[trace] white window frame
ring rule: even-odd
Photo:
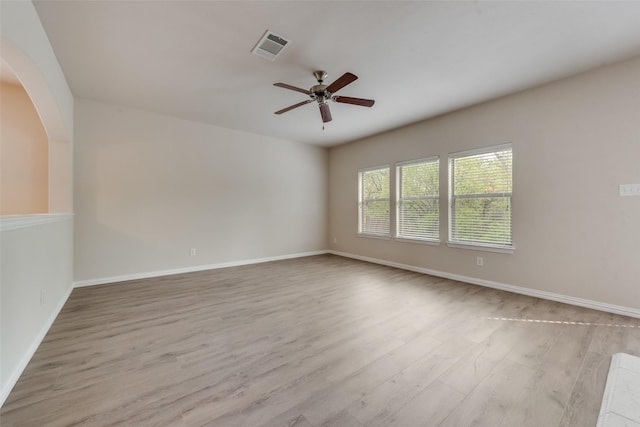
[[[400,162],[395,163],[396,169],[396,204],[395,239],[399,241],[407,241],[412,242],[440,245],[440,222],[439,218],[440,212],[440,194],[439,189],[440,175],[440,159],[438,155],[430,157]],[[404,201],[409,199],[413,201],[420,200],[436,200],[438,203],[437,237],[420,237],[401,235],[402,208]],[[403,197],[402,176],[402,171],[404,167],[429,163],[436,163],[437,167],[437,179],[438,183],[435,195],[406,198]]]
[[[358,171],[358,236],[387,239],[390,239],[391,235],[391,169],[389,164],[360,169]],[[385,201],[388,203],[389,217],[388,216],[389,230],[387,233],[377,233],[362,229],[364,228],[363,213],[364,215],[363,205],[368,201],[374,201]],[[363,200],[363,177],[368,172],[380,171],[386,169],[389,175],[389,198],[380,198]]]
[[[449,176],[448,189],[449,194],[448,213],[448,238],[447,245],[450,247],[481,250],[493,252],[508,253],[513,253],[515,249],[513,241],[513,152],[511,143],[492,146],[449,154],[448,159],[448,172]],[[488,242],[476,241],[458,240],[453,238],[453,231],[456,199],[463,198],[485,198],[488,197],[509,197],[510,201],[510,244],[497,244]],[[512,174],[511,178],[512,190],[510,193],[504,193],[484,194],[457,196],[455,195],[453,166],[455,159],[474,156],[496,152],[510,150],[512,158]]]

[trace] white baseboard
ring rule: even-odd
[[[38,348],[68,299],[73,289],[73,286],[69,286],[67,290],[61,298],[39,333],[34,339],[18,365],[0,392],[0,407],[2,406],[22,374]]]
[[[228,262],[165,270],[116,276],[78,281],[74,282],[74,287],[81,287],[108,284],[126,281],[150,278],[178,274],[202,271],[231,267],[262,263],[289,259],[326,254],[328,250],[319,250],[310,252],[298,253],[269,257]]]
[[[418,267],[413,266],[380,259],[331,250],[328,253],[349,258],[421,273],[453,280],[511,292],[539,298],[602,311],[636,318],[640,318],[640,310],[633,308],[621,306],[590,300],[554,293],[527,288],[481,279],[435,270]]]
[[[320,250],[316,251],[253,259],[252,259],[166,270],[86,280],[74,282],[74,287],[80,287],[98,285],[177,274],[240,266],[311,256],[329,253],[335,255],[416,272],[463,282],[525,295],[568,304],[631,317],[640,318],[640,310],[633,308],[621,306],[585,299],[497,282],[436,270],[413,266],[380,259],[332,250]]]

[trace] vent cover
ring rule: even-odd
[[[268,29],[258,42],[251,52],[254,54],[273,61],[290,42],[290,41],[275,33],[269,30]]]

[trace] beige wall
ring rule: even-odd
[[[75,280],[80,282],[107,278],[294,254],[327,249],[327,150],[320,148],[129,109],[77,99],[75,104]],[[197,250],[197,256],[190,256],[190,247]]]
[[[18,215],[48,212],[48,139],[41,121],[31,100],[22,86],[13,84],[0,83],[0,215]]]
[[[329,154],[330,204],[330,248],[337,251],[500,283],[627,307],[640,309],[640,277],[637,266],[640,255],[640,197],[619,197],[619,184],[640,182],[640,58],[638,58],[403,128],[331,149]],[[514,255],[453,248],[446,246],[447,212],[441,209],[441,246],[434,246],[357,237],[357,172],[360,168],[437,155],[446,160],[448,153],[509,142],[513,144],[514,168],[513,227]],[[446,161],[441,163],[441,207],[447,207]],[[476,267],[476,256],[484,256],[484,267]]]

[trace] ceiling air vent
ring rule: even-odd
[[[290,42],[281,36],[269,30],[268,29],[258,42],[251,52],[254,54],[273,61]]]

